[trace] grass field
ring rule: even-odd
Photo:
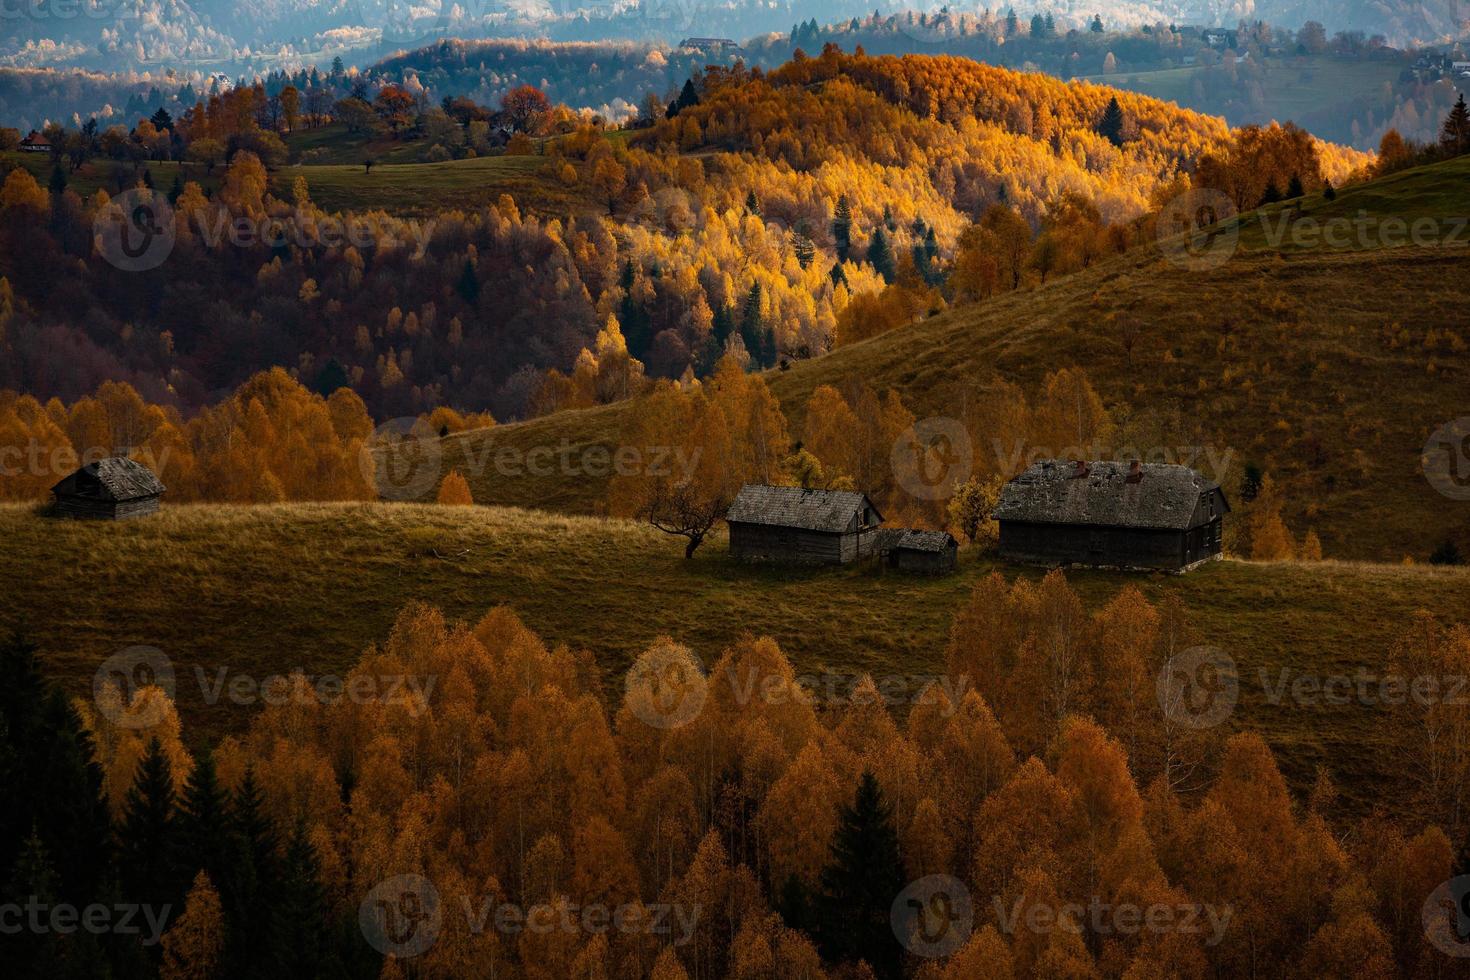
[[[474,620],[496,604],[509,604],[544,639],[594,651],[615,698],[623,670],[654,637],[666,634],[690,645],[707,665],[742,631],[775,636],[800,671],[916,675],[940,672],[951,615],[976,580],[996,566],[964,553],[959,575],[934,579],[879,574],[872,569],[800,570],[746,567],[729,561],[723,538],[714,538],[689,562],[676,540],[635,523],[496,508],[387,505],[167,506],[156,518],[113,524],[54,521],[22,506],[0,506],[0,538],[6,541],[7,561],[0,564],[0,628],[24,627],[70,690],[84,696],[100,661],[131,644],[157,647],[173,660],[186,732],[218,734],[245,726],[253,707],[206,703],[194,670],[260,677],[300,667],[313,675],[345,671],[368,645],[384,637],[399,610],[413,599],[435,603],[453,618]],[[1076,572],[1068,577],[1092,609],[1128,581],[1155,600],[1176,592],[1188,605],[1202,641],[1227,651],[1240,664],[1241,701],[1233,722],[1263,731],[1282,755],[1284,768],[1299,786],[1310,782],[1317,762],[1329,762],[1358,806],[1389,795],[1405,773],[1372,708],[1272,706],[1258,675],[1261,669],[1317,674],[1382,671],[1395,633],[1416,608],[1428,608],[1445,620],[1470,621],[1470,569],[1336,564],[1310,565],[1219,562],[1182,577]],[[422,556],[430,545],[446,556],[465,552],[457,562]],[[999,566],[1007,576],[1040,572]]]
[[[1468,342],[1464,279],[1470,232],[1445,245],[1334,249],[1268,245],[1261,223],[1248,215],[1235,253],[1218,268],[1194,268],[1166,260],[1152,244],[1037,289],[972,304],[766,376],[797,434],[806,403],[817,386],[856,380],[899,391],[918,416],[951,414],[992,372],[1028,387],[1061,365],[1082,365],[1108,404],[1175,414],[1165,445],[1209,446],[1233,461],[1224,483],[1232,494],[1248,461],[1266,468],[1286,491],[1288,522],[1299,537],[1309,527],[1317,532],[1329,557],[1397,561],[1408,555],[1422,561],[1447,536],[1470,553],[1470,508],[1439,495],[1422,475],[1420,453],[1432,430],[1466,413],[1467,354],[1425,350],[1426,331],[1453,328]],[[467,472],[478,502],[596,513],[606,495],[605,481],[590,477],[524,476],[481,465],[502,448],[616,446],[626,409],[617,404],[449,437],[444,461]],[[1312,198],[1303,204],[1311,218],[1355,218],[1365,210],[1380,230],[1382,218],[1436,218],[1447,234],[1453,216],[1470,214],[1470,157],[1342,190],[1334,203]],[[1383,333],[1396,326],[1409,332],[1404,343],[1387,345]],[[1131,354],[1121,339],[1125,323],[1137,334]]]
[[[510,194],[523,210],[556,217],[599,210],[599,206],[581,188],[567,188],[546,172],[547,160],[538,156],[496,156],[432,163],[378,164],[368,173],[360,162],[354,164],[291,166],[280,169],[271,178],[276,194],[287,195],[297,175],[306,177],[312,200],[328,212],[381,210],[395,215],[423,217],[453,209],[470,210],[494,204],[502,194]]]
[[[151,174],[154,187],[161,191],[168,191],[177,175],[182,175],[183,181],[195,181],[208,190],[216,189],[224,168],[216,167],[213,175],[207,175],[202,165],[169,161],[118,161],[94,157],[76,171],[66,170],[68,187],[84,197],[89,197],[102,188],[115,197],[120,181],[124,190],[136,185],[146,169]],[[44,188],[48,186],[54,167],[50,154],[9,151],[0,154],[0,166],[7,170],[16,166],[23,166]]]

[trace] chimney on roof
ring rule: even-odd
[[[1140,461],[1135,459],[1130,462],[1129,472],[1127,478],[1127,483],[1137,483],[1141,482],[1143,475]]]

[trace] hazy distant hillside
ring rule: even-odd
[[[853,0],[730,0],[712,5],[683,0],[599,2],[595,0],[481,0],[471,3],[410,3],[403,0],[136,0],[85,0],[77,17],[9,17],[0,47],[0,64],[20,67],[71,66],[114,70],[152,65],[217,69],[234,75],[244,70],[329,62],[335,55],[363,65],[384,54],[448,37],[517,37],[556,40],[636,40],[669,45],[689,36],[753,40],[810,21],[825,25],[908,9],[956,16],[989,12],[1000,18],[1010,7],[961,2],[938,6]],[[1035,12],[1052,14],[1061,34],[1073,29],[1085,34],[1094,16],[1101,16],[1110,31],[1165,24],[1232,27],[1244,20],[1295,28],[1307,20],[1321,21],[1331,31],[1352,30],[1381,35],[1397,46],[1465,37],[1467,14],[1459,0],[1345,0],[1232,0],[1166,0],[1093,3],[1089,0],[1064,0],[1014,6],[1023,23]],[[915,40],[943,45],[944,37],[920,28]]]

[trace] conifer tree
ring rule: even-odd
[[[840,195],[837,202],[832,224],[834,243],[839,263],[847,261],[851,245],[851,237],[852,215],[848,201],[845,195]]]
[[[177,836],[172,765],[158,738],[153,738],[137,768],[133,783],[125,796],[121,821],[117,831],[120,885],[124,899],[130,902],[158,907],[169,904],[177,913],[183,894],[183,884],[178,875],[176,862]]]
[[[1305,195],[1305,191],[1300,176],[1294,172],[1290,178],[1286,194],[1286,199],[1291,200],[1298,199]]]
[[[265,808],[264,800],[252,767],[247,769],[231,800],[229,817],[232,851],[228,878],[221,886],[222,900],[227,916],[227,959],[231,973],[244,977],[258,975],[270,966],[274,940],[275,917],[271,910],[280,889],[280,862],[277,854],[278,834]]]
[[[831,844],[829,863],[821,872],[820,919],[820,940],[825,954],[835,962],[865,961],[878,977],[899,977],[901,950],[890,923],[891,906],[903,887],[903,876],[892,809],[884,800],[873,772],[866,770],[860,780],[853,804],[839,807],[839,822]]]
[[[1106,138],[1116,146],[1123,146],[1124,116],[1116,97],[1112,97],[1109,102],[1097,126],[1098,133]]]
[[[879,274],[888,282],[892,282],[896,274],[896,268],[893,254],[882,225],[879,225],[875,230],[869,245],[868,254],[868,260]]]
[[[319,879],[320,869],[319,860],[303,823],[298,823],[289,838],[281,865],[279,886],[274,897],[272,959],[276,976],[305,980],[330,974],[331,949],[327,940],[329,932],[327,900]]]
[[[218,780],[211,752],[206,748],[200,755],[180,795],[177,820],[178,866],[186,880],[190,880],[201,870],[207,872],[212,883],[229,880],[232,854],[231,829],[226,795]]]
[[[1462,92],[1446,118],[1441,131],[1440,141],[1443,148],[1452,155],[1470,152],[1470,110],[1467,110],[1464,94]]]

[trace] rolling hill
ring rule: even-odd
[[[311,678],[348,670],[368,645],[383,640],[402,606],[417,599],[438,605],[452,618],[476,620],[493,605],[508,604],[547,641],[593,652],[614,700],[628,664],[659,635],[688,644],[707,665],[744,632],[775,637],[800,673],[916,677],[941,673],[951,616],[977,580],[997,567],[1008,577],[1040,572],[993,565],[965,553],[956,576],[928,580],[854,567],[838,571],[754,568],[730,562],[719,536],[687,562],[669,537],[630,522],[517,510],[380,504],[376,505],[168,506],[156,518],[115,524],[54,521],[23,505],[0,506],[0,531],[11,559],[0,565],[0,630],[23,628],[70,691],[84,695],[100,662],[132,644],[157,648],[172,660],[185,730],[221,734],[242,729],[259,706],[204,695],[221,677],[254,679],[302,668]],[[1090,609],[1105,603],[1123,584],[1136,584],[1153,602],[1175,593],[1184,601],[1202,640],[1229,653],[1239,665],[1241,703],[1230,722],[1265,733],[1297,789],[1309,788],[1318,762],[1330,764],[1352,809],[1362,811],[1407,778],[1375,709],[1358,706],[1273,704],[1268,694],[1279,677],[1382,672],[1393,640],[1416,608],[1429,608],[1444,621],[1470,620],[1470,569],[1225,561],[1180,577],[1074,572],[1068,578]]]
[[[1462,285],[1470,233],[1450,216],[1470,212],[1465,186],[1470,160],[1463,158],[1344,188],[1333,201],[1311,196],[1295,218],[1281,205],[1243,216],[1224,233],[1239,232],[1239,248],[1214,269],[1170,261],[1154,243],[1042,287],[963,307],[766,376],[797,433],[806,402],[816,386],[855,379],[898,391],[918,417],[950,413],[992,373],[1028,386],[1063,364],[1082,366],[1107,404],[1174,416],[1161,444],[1208,445],[1233,460],[1224,485],[1233,493],[1248,461],[1268,470],[1285,490],[1289,525],[1316,530],[1329,557],[1396,561],[1408,555],[1422,560],[1446,536],[1470,549],[1470,516],[1433,490],[1422,474],[1419,455],[1431,431],[1464,413],[1465,353],[1451,346],[1466,320]],[[465,469],[478,502],[595,513],[602,506],[606,486],[595,477],[526,476],[492,464],[497,451],[614,445],[627,407],[615,404],[452,436],[443,447],[445,466]],[[1434,221],[1444,245],[1399,244],[1413,221]],[[1346,248],[1332,248],[1308,230],[1349,228]],[[1360,242],[1353,221],[1369,230]]]

